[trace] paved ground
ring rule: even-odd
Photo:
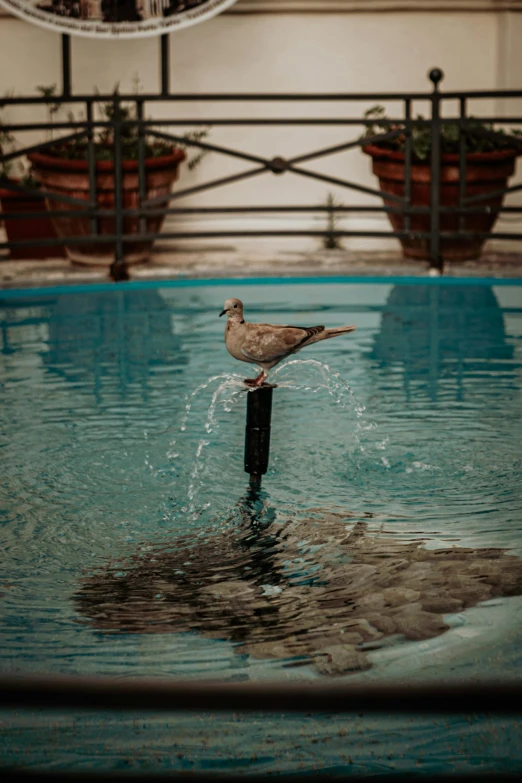
[[[289,252],[288,251],[255,253],[234,248],[228,250],[206,248],[190,250],[155,252],[148,263],[131,267],[129,271],[132,280],[166,280],[184,277],[210,278],[219,277],[284,276],[331,276],[335,275],[376,276],[424,276],[430,273],[426,263],[403,260],[397,253],[355,252],[349,251]],[[107,268],[74,265],[64,259],[53,259],[42,261],[12,261],[0,258],[0,287],[4,288],[70,284],[90,282],[105,282],[109,280]],[[444,274],[451,276],[522,277],[522,254],[489,252],[479,261],[448,264]]]

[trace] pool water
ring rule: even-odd
[[[522,504],[520,443],[522,434],[522,284],[508,280],[405,279],[337,281],[183,281],[177,284],[0,292],[0,443],[3,457],[0,477],[1,621],[1,671],[215,678],[242,680],[342,677],[365,681],[517,676],[522,660]],[[114,720],[114,731],[98,716],[63,716],[46,732],[44,715],[11,715],[2,739],[2,755],[8,762],[86,767],[95,763],[104,768],[205,769],[294,771],[298,768],[367,771],[509,768],[522,758],[519,724],[474,718],[450,721],[346,718],[253,719],[242,722],[239,740],[237,718],[185,718],[182,725],[166,718]],[[274,394],[270,467],[259,496],[251,497],[243,464],[246,390],[241,379],[254,375],[255,367],[235,362],[225,349],[219,312],[230,295],[243,299],[247,320],[330,326],[356,323],[357,332],[307,348],[272,372]]]

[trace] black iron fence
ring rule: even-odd
[[[506,180],[492,178],[490,189],[477,193],[469,189],[469,138],[479,135],[500,147],[507,145],[505,131],[493,129],[492,122],[522,128],[522,115],[503,117],[482,117],[480,128],[468,109],[471,99],[522,99],[522,90],[441,92],[438,86],[444,74],[437,68],[429,73],[434,89],[420,93],[239,93],[186,94],[170,92],[168,35],[160,38],[160,90],[156,93],[132,94],[74,94],[71,85],[71,53],[69,36],[62,38],[62,88],[60,94],[1,98],[0,108],[45,105],[53,109],[68,105],[83,109],[83,118],[61,121],[27,122],[3,123],[0,128],[5,139],[17,133],[52,131],[55,138],[12,150],[0,149],[0,187],[11,194],[45,200],[48,217],[57,225],[58,237],[19,238],[0,243],[0,248],[21,254],[29,248],[66,246],[74,258],[74,247],[110,247],[112,277],[124,280],[128,249],[139,245],[142,251],[158,237],[159,224],[166,215],[231,215],[289,213],[333,213],[330,205],[203,206],[187,207],[172,205],[184,198],[266,174],[278,176],[286,173],[379,198],[378,205],[335,206],[335,213],[387,213],[392,223],[391,230],[328,230],[333,237],[395,237],[407,245],[422,243],[430,265],[443,271],[445,243],[473,242],[476,253],[484,240],[493,237],[491,226],[498,213],[522,213],[522,207],[501,205],[504,195],[522,190],[522,184],[508,185]],[[202,134],[183,135],[170,130],[177,127],[237,126],[254,127],[271,126],[339,126],[346,129],[367,128],[366,135],[290,158],[279,156],[268,158],[208,142]],[[277,102],[284,105],[320,102],[338,106],[361,102],[394,101],[402,110],[387,120],[375,134],[375,117],[254,117],[179,117],[177,110],[167,119],[147,119],[146,110],[157,101],[172,103],[232,103],[248,106],[257,103]],[[181,145],[234,158],[249,164],[242,172],[153,196],[148,185],[147,144]],[[373,187],[310,169],[307,163],[351,149],[392,146],[401,142],[400,164],[403,168],[403,183],[399,188]],[[82,142],[88,188],[80,195],[40,182],[12,180],[6,173],[13,160]],[[325,236],[326,230],[305,228],[294,230],[247,230],[169,231],[160,233],[163,239],[191,239],[237,237]],[[441,171],[447,132],[451,127],[458,132],[458,154],[452,164],[456,171],[456,203],[443,203]],[[418,161],[414,138],[422,128],[431,150],[425,162],[430,174],[424,186],[430,190],[427,203],[419,204],[413,193],[419,186],[411,176]],[[110,159],[111,199],[101,197],[96,134],[103,134]],[[132,134],[135,140],[135,201],[129,204],[124,192],[126,139]],[[0,218],[24,222],[41,217],[43,213],[17,208],[0,212]],[[522,136],[510,135],[507,160],[513,170],[515,157],[522,152]],[[412,106],[417,100],[429,103],[431,115],[426,119],[412,116]],[[448,102],[458,102],[459,115],[443,116],[442,106]],[[494,232],[495,240],[522,240],[522,233]],[[489,219],[483,226],[472,221],[483,215]],[[108,108],[102,117],[97,109],[101,102]],[[448,231],[448,216],[454,216]],[[69,231],[62,228],[70,220]]]

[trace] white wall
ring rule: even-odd
[[[224,15],[171,35],[171,90],[198,92],[227,91],[276,92],[414,91],[429,89],[426,72],[436,64],[446,72],[443,88],[467,90],[522,86],[522,14],[507,12],[453,13],[431,12]],[[111,42],[72,38],[73,88],[78,91],[111,90],[117,82],[122,90],[131,90],[134,76],[138,73],[143,91],[153,91],[158,85],[158,38]],[[0,92],[32,93],[36,85],[60,82],[60,36],[13,18],[0,18]],[[362,131],[358,128],[213,128],[212,141],[263,156],[291,156],[352,138]],[[187,205],[300,204],[324,203],[330,185],[288,175],[277,177],[267,174],[242,183],[196,196],[182,203]],[[369,104],[249,104],[162,104],[153,110],[163,117],[274,116],[360,116]],[[357,150],[307,164],[310,168],[375,187],[368,159]],[[194,174],[185,171],[179,184],[183,187],[247,168],[251,165],[214,155],[207,157]],[[485,101],[473,108],[474,113],[501,111],[522,113],[522,103]],[[292,226],[311,218],[250,218],[247,225]],[[339,189],[335,194],[346,204],[378,203],[375,198]],[[382,218],[349,217],[346,227],[387,227]],[[300,247],[318,245],[314,239],[300,242]],[[297,246],[295,240],[282,244]]]

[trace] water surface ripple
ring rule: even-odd
[[[522,518],[521,466],[522,286],[383,282],[379,284],[167,287],[64,294],[48,292],[1,299],[0,424],[1,667],[4,671],[210,677],[238,679],[321,677],[346,673],[356,679],[517,675],[520,665]],[[307,349],[273,371],[274,397],[271,461],[260,497],[249,496],[243,466],[246,389],[241,380],[256,369],[233,361],[225,349],[219,311],[229,295],[243,298],[248,319],[307,325],[357,323],[357,332]],[[443,759],[455,761],[460,734],[465,764],[487,764],[488,752],[502,759],[517,746],[518,725],[452,725],[452,740],[443,724],[367,721],[352,771],[400,770],[423,758],[428,771],[439,771]],[[321,753],[313,757],[311,736],[325,738],[326,723],[292,720],[267,748],[255,719],[249,723],[251,754],[260,771],[297,769],[289,759],[302,737],[304,766],[338,770],[348,763],[344,737],[359,743],[360,721],[337,720]],[[159,742],[156,755],[168,768],[240,768],[245,754],[233,745],[233,719],[229,719],[229,745],[178,757]],[[115,768],[135,740],[133,720],[102,749],[95,718],[85,729],[85,759],[96,744],[102,767]],[[39,730],[19,721],[6,734],[4,757],[14,760],[23,740]],[[33,756],[35,763],[47,764],[51,747],[42,734]],[[74,727],[66,718],[54,726],[63,750]],[[203,737],[211,719],[189,730]],[[144,749],[136,765],[154,765]],[[452,547],[459,548],[459,565],[452,564]],[[341,646],[349,647],[352,658],[339,656]],[[181,728],[171,721],[165,735]],[[64,750],[60,764],[73,763]]]

